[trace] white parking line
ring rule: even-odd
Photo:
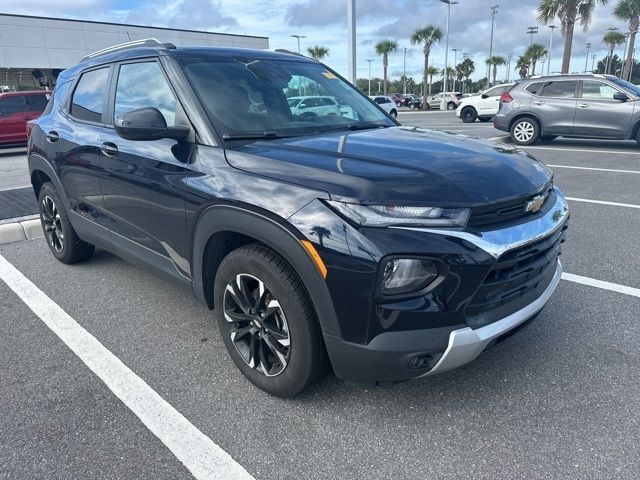
[[[560,165],[547,164],[548,167],[559,168],[575,169],[584,170],[595,171],[610,172],[621,173],[640,174],[640,171],[632,170],[608,169],[603,168],[587,167]]]
[[[197,479],[208,480],[253,480],[252,476],[228,454],[191,423],[96,339],[0,254],[0,277],[20,298],[106,385],[185,466]]]
[[[623,151],[607,150],[585,149],[577,149],[570,147],[552,147],[530,146],[521,146],[518,148],[531,149],[547,150],[558,151],[581,152],[592,153],[616,154],[639,155],[640,151]]]
[[[640,205],[622,203],[605,201],[586,199],[571,197],[564,197],[568,200],[578,202],[590,203],[622,207],[640,209]]]
[[[562,279],[572,282],[617,292],[633,296],[640,298],[640,289],[595,279],[564,272],[562,274]]]

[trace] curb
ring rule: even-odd
[[[42,230],[41,224],[39,219],[33,219],[12,223],[2,224],[0,226],[0,244],[4,244],[39,238],[43,238],[44,234]]]

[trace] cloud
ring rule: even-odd
[[[131,9],[125,19],[127,23],[189,29],[205,29],[216,28],[225,30],[239,25],[236,18],[224,14],[221,3],[210,0],[166,0],[162,2],[149,2],[141,8]]]
[[[345,0],[308,0],[304,2],[295,3],[287,7],[286,19],[289,25],[294,26],[320,26],[346,22],[347,5]],[[392,15],[397,8],[393,1],[377,0],[367,0],[364,2],[356,2],[356,16],[359,21],[365,18],[382,18],[389,15]]]

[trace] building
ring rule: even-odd
[[[132,25],[102,22],[4,14],[0,14],[0,90],[27,90],[49,88],[54,85],[58,73],[69,66],[78,63],[83,56],[104,48],[129,41],[147,38],[152,38],[177,45],[204,46],[208,45],[265,49],[269,49],[269,39],[265,37]]]

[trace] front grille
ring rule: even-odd
[[[548,184],[540,194],[544,199],[544,203],[542,208],[536,215],[526,211],[526,205],[535,196],[529,195],[520,197],[505,202],[473,208],[467,226],[471,228],[480,228],[484,229],[493,228],[499,228],[510,222],[525,218],[529,221],[537,216],[542,215],[555,204],[555,192],[553,191],[552,184]]]
[[[465,311],[467,322],[471,328],[479,328],[514,313],[532,302],[541,295],[551,282],[556,270],[557,258],[561,253],[561,246],[565,239],[567,224],[549,236],[531,244],[504,253],[497,261],[488,274],[470,302]]]

